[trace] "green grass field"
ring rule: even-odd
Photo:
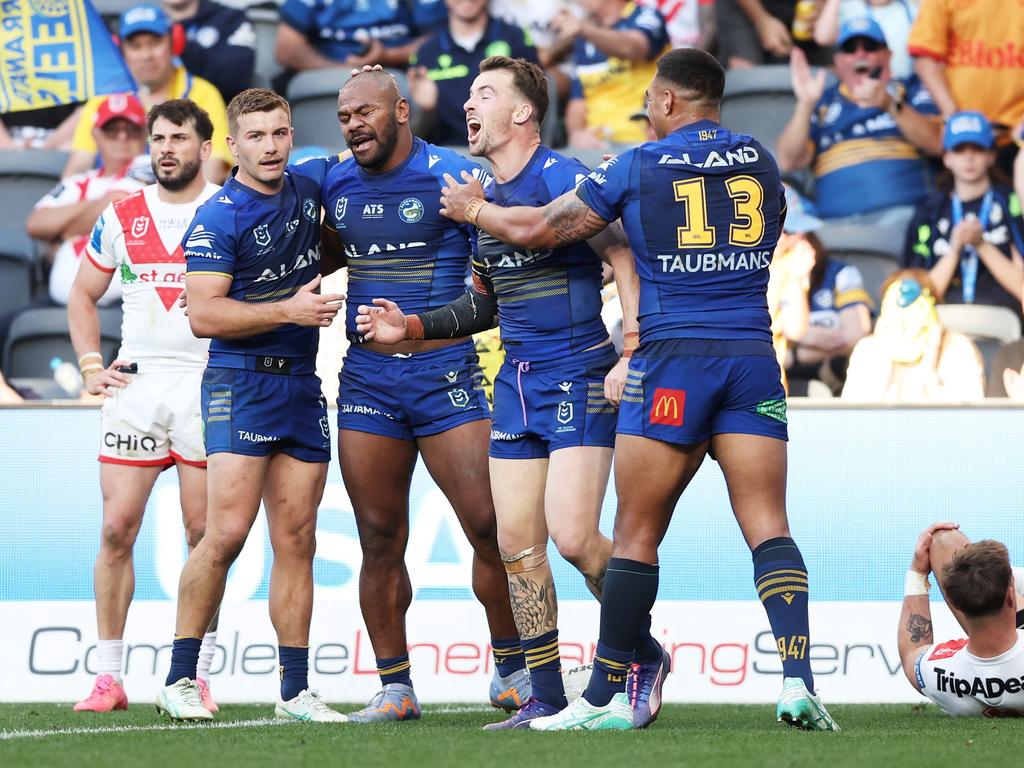
[[[175,727],[157,719],[152,706],[134,705],[126,712],[97,716],[74,714],[69,704],[0,704],[0,766],[177,766],[181,768],[291,766],[506,766],[510,768],[565,766],[640,768],[647,766],[818,766],[822,768],[910,766],[962,768],[967,762],[1008,766],[1018,764],[1024,720],[952,720],[928,705],[848,705],[829,708],[845,731],[836,734],[798,732],[774,723],[770,706],[674,705],[664,707],[658,722],[646,731],[610,733],[493,733],[480,731],[480,726],[497,718],[496,711],[458,705],[426,707],[422,721],[381,726],[272,724],[272,707],[261,705],[226,705],[214,725]]]

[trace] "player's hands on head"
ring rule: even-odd
[[[911,565],[911,569],[926,576],[931,572],[930,551],[934,535],[938,531],[959,529],[959,524],[951,522],[938,522],[932,524],[920,534],[916,544]]]
[[[613,406],[619,406],[625,386],[628,368],[628,358],[622,357],[612,368],[605,377],[604,384],[604,396]]]
[[[443,177],[446,184],[441,190],[442,194],[440,201],[441,206],[440,213],[445,216],[459,223],[465,222],[464,212],[468,204],[475,199],[484,199],[483,189],[478,179],[466,171],[461,171],[461,183],[449,174],[445,173]]]
[[[395,344],[406,339],[407,322],[406,317],[397,304],[386,299],[376,298],[372,300],[373,306],[363,305],[358,306],[355,320],[356,324],[356,332],[362,336],[366,341],[373,341],[385,344]]]
[[[819,68],[816,72],[812,73],[804,51],[795,46],[790,52],[790,72],[793,89],[798,101],[808,105],[815,105],[821,98],[825,89],[826,73],[823,68]]]
[[[289,322],[306,327],[326,327],[330,325],[340,310],[342,303],[346,298],[346,294],[321,294],[317,292],[322,278],[318,274],[314,279],[299,288],[297,292],[285,302]]]
[[[360,67],[355,61],[350,62],[356,65],[350,72],[350,77],[355,77],[364,72],[383,71],[383,67],[378,64],[373,65],[369,64],[364,64]]]
[[[129,374],[122,373],[116,368],[129,366],[131,362],[126,359],[120,358],[115,360],[106,368],[84,378],[84,390],[92,395],[100,395],[106,397],[113,395],[116,389],[123,388],[130,382]]]

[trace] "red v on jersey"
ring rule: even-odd
[[[180,242],[171,253],[164,246],[144,196],[144,192],[141,190],[113,204],[114,211],[123,229],[125,250],[131,265],[157,264],[180,265],[184,270],[185,260]],[[181,287],[161,287],[153,286],[167,311],[171,310],[181,292]]]

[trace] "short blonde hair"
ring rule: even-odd
[[[241,116],[256,112],[271,112],[277,109],[283,109],[291,120],[290,106],[286,99],[273,91],[261,88],[250,88],[241,92],[231,99],[227,107],[227,114],[229,134],[233,136],[237,132],[238,120]]]

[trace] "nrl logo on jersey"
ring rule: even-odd
[[[133,219],[131,229],[131,235],[135,238],[142,238],[148,231],[150,222],[150,218],[146,216],[138,216]]]
[[[335,209],[335,218],[339,220],[343,219],[347,211],[348,200],[347,196],[339,198],[336,202]]]
[[[319,206],[313,198],[306,198],[303,200],[302,209],[303,215],[311,222],[317,222],[319,218]]]
[[[271,237],[268,224],[261,224],[253,229],[253,234],[256,244],[262,247],[269,245],[271,241]]]

